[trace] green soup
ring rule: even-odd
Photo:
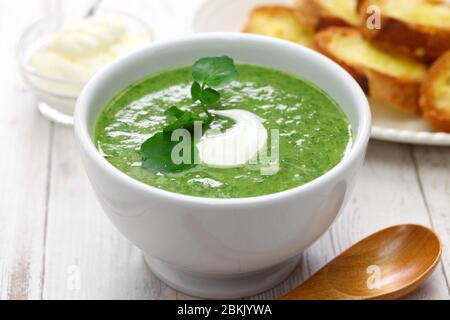
[[[351,129],[347,117],[333,99],[317,87],[299,78],[276,70],[254,65],[237,65],[238,79],[221,90],[222,96],[221,103],[216,109],[243,109],[251,112],[262,118],[264,127],[270,132],[274,129],[279,130],[279,169],[276,174],[264,175],[253,164],[235,168],[216,168],[200,165],[183,172],[165,174],[143,168],[141,164],[140,147],[143,142],[156,133],[161,131],[168,121],[163,112],[173,106],[200,112],[201,108],[197,103],[193,103],[190,96],[190,87],[192,83],[191,68],[187,67],[167,71],[151,76],[128,87],[111,100],[102,111],[98,119],[95,131],[95,141],[99,150],[111,164],[129,176],[146,184],[165,190],[187,195],[214,198],[238,198],[259,196],[276,193],[302,185],[319,177],[334,167],[342,160],[352,141]],[[233,126],[233,121],[226,118],[214,120],[212,127],[226,129]]]

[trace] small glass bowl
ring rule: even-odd
[[[64,22],[61,17],[53,16],[49,16],[35,22],[26,29],[20,38],[17,48],[16,56],[18,60],[20,71],[25,82],[31,91],[39,99],[38,108],[42,115],[56,123],[67,125],[73,125],[73,114],[77,99],[83,88],[86,82],[72,81],[64,79],[52,78],[41,74],[30,65],[30,61],[31,55],[41,47],[51,35],[60,30]],[[103,10],[98,13],[103,13],[112,14],[121,17],[129,30],[139,30],[142,32],[148,32],[148,37],[150,41],[153,37],[152,31],[148,24],[138,18],[128,14],[116,11]]]

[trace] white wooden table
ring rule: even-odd
[[[114,229],[98,205],[79,160],[71,128],[55,125],[40,116],[36,108],[36,100],[25,88],[16,66],[14,46],[23,28],[34,20],[52,11],[59,0],[0,0],[0,299],[175,299],[190,298],[172,289],[160,281],[149,271],[139,250],[134,247]],[[305,253],[303,261],[292,276],[278,287],[254,298],[275,298],[293,288],[354,242],[381,228],[400,223],[418,223],[433,227],[443,239],[444,247],[442,262],[428,282],[410,297],[417,299],[449,299],[450,257],[450,148],[413,146],[371,141],[365,166],[360,175],[352,200],[332,229]],[[127,0],[127,10],[138,12],[152,24],[159,39],[183,35],[185,24],[194,1],[178,0]],[[65,10],[82,12],[89,1],[64,1]],[[125,6],[124,0],[105,0],[108,6]]]

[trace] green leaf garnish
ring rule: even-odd
[[[191,129],[194,125],[195,121],[202,121],[202,119],[191,112],[187,111],[183,111],[182,110],[183,114],[179,114],[179,116],[177,120],[171,124],[165,127],[164,127],[163,131],[166,132],[172,132],[176,130],[177,129]]]
[[[141,148],[142,166],[147,169],[151,169],[162,173],[179,172],[189,169],[195,166],[194,156],[196,151],[195,143],[192,140],[190,144],[191,146],[190,155],[188,155],[190,159],[187,163],[175,164],[172,158],[172,153],[174,149],[180,142],[171,140],[172,133],[165,132],[161,132],[156,134],[142,144]]]
[[[211,88],[206,88],[206,89],[202,91],[201,98],[201,102],[206,105],[213,105],[219,102],[220,98],[220,93],[217,91]]]
[[[192,100],[195,102],[202,99],[201,98],[202,89],[199,83],[198,82],[194,82],[192,86],[191,91]]]
[[[233,59],[224,55],[223,57],[211,57],[203,58],[197,61],[194,65],[192,74],[195,81],[202,83],[212,88],[219,88],[223,87],[236,79],[237,75],[237,71],[235,67]]]
[[[204,119],[190,111],[185,111],[175,107],[170,108],[164,112],[170,124],[164,127],[162,132],[157,133],[142,144],[141,149],[142,167],[154,170],[165,173],[177,172],[189,169],[195,166],[195,162],[196,144],[194,140],[192,132],[197,121],[202,123],[204,128],[212,122],[213,117],[209,110],[210,107],[219,103],[221,97],[220,93],[216,89],[223,87],[235,80],[237,76],[237,71],[233,59],[224,56],[222,57],[213,57],[203,58],[197,61],[193,67],[192,74],[194,81],[191,88],[191,95],[193,102],[200,101],[201,107],[206,114],[208,118]],[[185,145],[180,148],[180,144],[187,141],[172,141],[172,135],[178,129],[184,129],[190,132],[190,137],[189,146]],[[181,156],[185,160],[181,163],[175,163],[173,159],[173,151],[178,151],[187,152]]]
[[[164,114],[165,116],[170,117],[181,118],[185,112],[185,111],[182,110],[176,107],[172,107],[168,109],[164,112]]]
[[[237,71],[233,59],[224,55],[223,57],[209,57],[198,60],[193,66],[192,75],[195,81],[192,86],[191,91],[192,98],[194,102],[200,100],[202,109],[207,114],[209,122],[212,120],[212,116],[208,109],[212,105],[217,104],[220,100],[220,93],[214,89],[220,88],[230,83],[236,79],[237,75]]]

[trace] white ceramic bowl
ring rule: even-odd
[[[348,199],[357,171],[362,165],[369,138],[371,118],[368,103],[364,94],[353,78],[335,63],[314,51],[285,41],[253,35],[226,33],[201,34],[174,41],[157,43],[123,57],[99,72],[86,86],[78,101],[75,118],[75,129],[86,171],[104,209],[113,223],[129,240],[143,251],[150,267],[156,275],[173,287],[192,295],[209,298],[237,298],[252,295],[275,286],[292,272],[302,252],[320,237],[331,225]],[[158,71],[191,64],[202,56],[229,55],[237,61],[267,66],[295,74],[316,84],[331,95],[341,106],[350,119],[354,134],[353,148],[339,165],[321,177],[305,185],[286,191],[261,197],[238,199],[212,199],[187,196],[164,191],[141,183],[124,174],[107,162],[96,149],[92,140],[92,133],[99,113],[104,105],[117,93],[130,84]]]

